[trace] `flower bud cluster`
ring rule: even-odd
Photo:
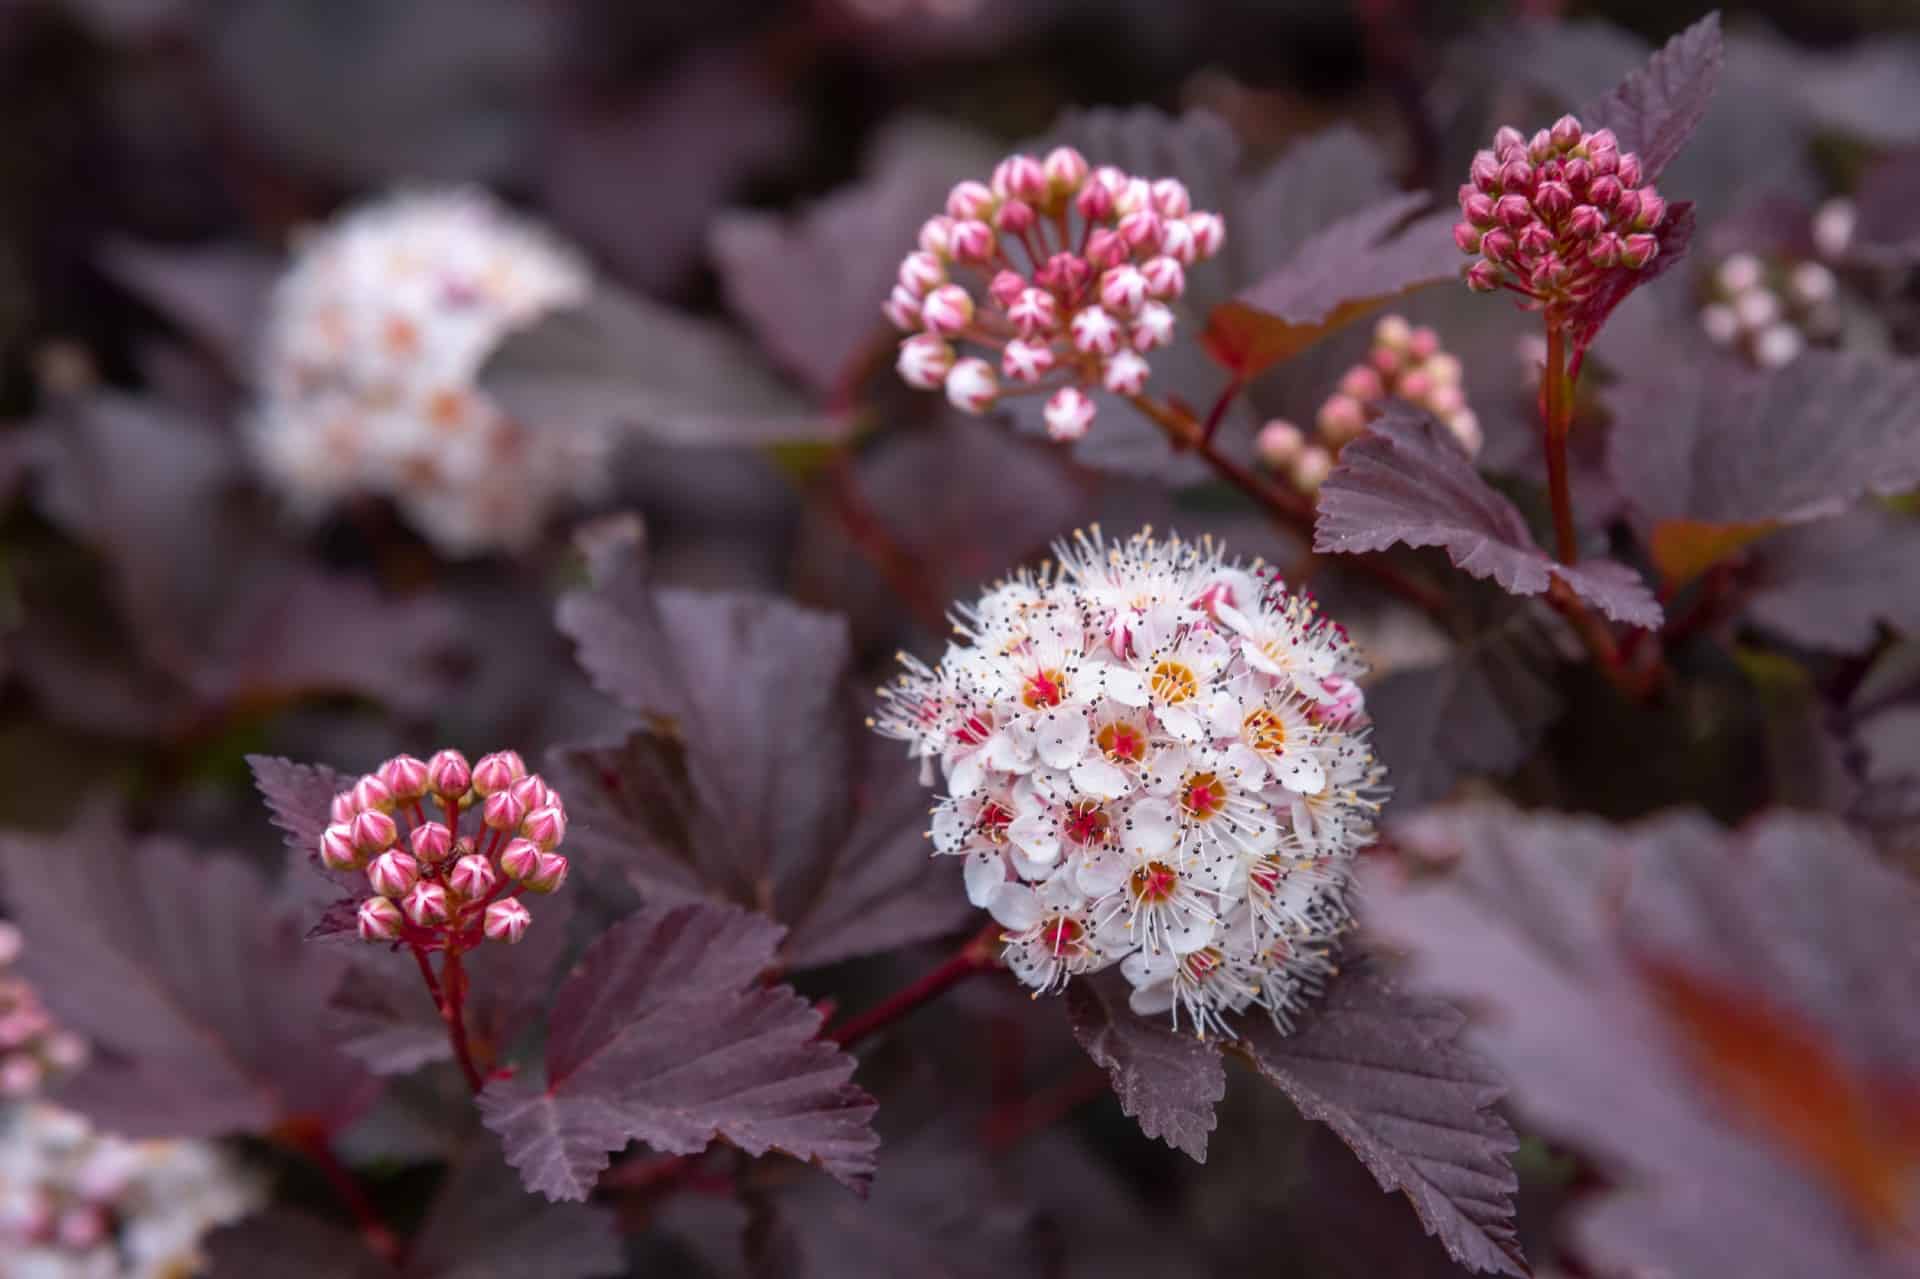
[[[1077,150],[1059,146],[1043,158],[1019,153],[1000,162],[988,183],[965,181],[951,189],[945,213],[926,221],[882,311],[908,337],[900,344],[897,367],[904,381],[920,390],[944,389],[950,402],[967,413],[985,413],[1004,394],[1050,392],[1044,414],[1049,435],[1060,442],[1080,439],[1090,428],[1097,409],[1088,392],[1099,388],[1121,397],[1140,394],[1150,374],[1147,353],[1171,343],[1176,319],[1171,306],[1185,293],[1187,269],[1219,252],[1226,231],[1219,214],[1193,210],[1188,189],[1175,178],[1148,180],[1109,166],[1092,167]],[[994,357],[960,353],[967,346]]]
[[[1715,265],[1704,283],[1699,320],[1702,329],[1713,343],[1735,349],[1760,368],[1773,369],[1792,363],[1809,344],[1829,342],[1838,337],[1843,321],[1838,280],[1828,267],[1817,261],[1784,257],[1764,260],[1753,253],[1731,253]]]
[[[58,1026],[27,981],[12,970],[24,944],[21,934],[14,925],[0,920],[0,1099],[18,1099],[35,1095],[49,1078],[80,1067],[88,1059],[88,1045],[79,1036]]]
[[[1258,1006],[1283,1027],[1330,970],[1334,948],[1349,919],[1346,902],[1353,854],[1371,840],[1385,775],[1368,746],[1360,663],[1344,631],[1255,564],[1227,560],[1220,547],[1142,534],[1110,546],[1096,529],[1056,546],[1057,563],[1004,580],[956,616],[959,635],[936,668],[905,657],[905,674],[882,692],[876,730],[907,742],[927,781],[944,781],[929,833],[936,853],[962,857],[967,895],[1003,925],[1008,967],[1035,991],[1060,989],[1073,977],[1117,965],[1131,984],[1134,1009],[1186,1021],[1198,1034],[1234,1034],[1230,1016]]]
[[[236,1221],[262,1206],[262,1189],[212,1143],[173,1140],[133,1142],[95,1131],[84,1118],[44,1103],[19,1108],[0,1121],[0,1272],[10,1276],[65,1276],[74,1279],[166,1279],[200,1273],[206,1262],[200,1243],[209,1231]]]
[[[1556,310],[1575,306],[1592,296],[1611,275],[1644,269],[1659,253],[1657,230],[1666,218],[1666,202],[1643,176],[1639,156],[1621,152],[1614,134],[1606,128],[1588,134],[1570,114],[1528,139],[1510,126],[1497,131],[1492,149],[1478,152],[1471,163],[1471,180],[1458,189],[1462,219],[1453,230],[1458,248],[1479,258],[1465,271],[1468,284],[1477,291],[1511,290],[1524,297],[1529,308]]]
[[[260,369],[262,400],[254,420],[254,441],[263,469],[298,509],[312,514],[353,495],[389,497],[443,552],[469,554],[520,546],[531,540],[550,511],[570,497],[591,494],[602,481],[608,439],[588,430],[532,429],[510,417],[475,381],[485,360],[508,334],[586,298],[591,282],[581,259],[477,191],[401,195],[348,213],[301,241],[294,264],[274,293]]]
[[[1292,423],[1280,418],[1269,421],[1256,436],[1256,453],[1265,467],[1286,477],[1302,493],[1317,492],[1345,445],[1358,436],[1390,396],[1427,410],[1449,428],[1468,454],[1477,454],[1482,442],[1480,424],[1465,400],[1460,360],[1443,350],[1437,332],[1426,326],[1413,327],[1402,315],[1386,315],[1377,322],[1366,358],[1350,367],[1318,411],[1314,441]]]
[[[522,895],[554,893],[566,880],[570,864],[557,850],[568,824],[562,799],[511,750],[487,755],[470,765],[460,751],[442,750],[424,762],[410,756],[395,756],[336,796],[319,848],[322,863],[333,871],[363,871],[373,893],[359,907],[357,926],[362,939],[378,943],[402,942],[418,949],[462,953],[487,940],[518,943],[532,920]],[[471,834],[461,829],[471,813]]]

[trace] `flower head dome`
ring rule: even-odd
[[[274,295],[265,341],[254,439],[263,467],[297,507],[312,512],[353,494],[391,497],[428,537],[448,553],[465,554],[524,544],[557,502],[590,492],[603,470],[604,440],[583,433],[529,432],[475,385],[480,367],[504,337],[556,309],[581,303],[591,284],[585,266],[575,255],[476,191],[400,195],[350,212],[306,237]]]
[[[1231,562],[1217,545],[1141,535],[1110,545],[1096,529],[1056,546],[1056,563],[1009,578],[957,613],[959,635],[936,668],[906,658],[904,674],[882,693],[876,730],[902,740],[944,786],[929,833],[936,853],[964,857],[966,892],[1004,927],[1009,968],[1035,990],[1059,989],[1076,976],[1117,965],[1134,987],[1133,1006],[1208,1033],[1232,1034],[1231,1015],[1258,1006],[1284,1028],[1302,999],[1317,990],[1345,924],[1352,854],[1371,840],[1385,774],[1367,746],[1360,663],[1344,631],[1254,563]]]

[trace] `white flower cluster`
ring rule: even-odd
[[[0,1122],[0,1273],[12,1279],[175,1279],[201,1270],[201,1240],[210,1229],[236,1221],[261,1206],[262,1190],[212,1144],[190,1141],[129,1141],[96,1132],[84,1118],[47,1104],[23,1106]]]
[[[1368,746],[1358,660],[1344,630],[1255,564],[1227,560],[1220,546],[1140,535],[1109,545],[1096,529],[1055,546],[1058,563],[1002,581],[956,619],[960,635],[936,669],[905,657],[906,673],[883,691],[877,730],[908,742],[931,784],[936,761],[946,784],[930,832],[936,852],[964,857],[967,894],[1005,927],[1009,967],[1035,990],[1058,990],[1071,977],[1118,964],[1132,985],[1135,1011],[1184,1018],[1199,1033],[1233,1034],[1228,1015],[1259,1005],[1284,1029],[1303,998],[1317,991],[1345,925],[1352,855],[1371,840],[1385,775]]]
[[[590,494],[604,476],[605,439],[585,431],[528,430],[475,385],[480,367],[504,337],[555,310],[583,302],[590,288],[589,272],[578,257],[477,191],[401,195],[350,212],[306,237],[275,293],[265,339],[255,439],[262,466],[299,509],[311,513],[352,495],[389,496],[441,549],[456,555],[520,546],[530,540],[552,508],[571,496]]]
[[[1833,272],[1818,261],[1783,258],[1766,262],[1752,253],[1737,252],[1719,261],[1707,279],[1699,320],[1702,330],[1715,344],[1735,348],[1760,368],[1777,369],[1793,362],[1810,343],[1832,342],[1844,326],[1838,282]]]

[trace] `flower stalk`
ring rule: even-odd
[[[860,1014],[827,1031],[827,1036],[843,1046],[850,1046],[891,1025],[969,978],[1000,968],[1000,925],[990,923],[941,964]]]

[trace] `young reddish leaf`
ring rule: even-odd
[[[1911,1083],[1920,1040],[1911,994],[1920,969],[1915,927],[1920,911],[1914,887],[1835,821],[1773,814],[1734,834],[1684,813],[1630,826],[1496,811],[1432,813],[1393,832],[1398,846],[1456,866],[1449,874],[1372,886],[1370,924],[1393,944],[1411,948],[1420,983],[1484,1008],[1479,1040],[1509,1076],[1515,1105],[1539,1130],[1592,1156],[1619,1190],[1586,1210],[1574,1224],[1596,1268],[1649,1267],[1685,1273],[1893,1275],[1892,1259],[1860,1233],[1847,1204],[1860,1190],[1851,1170],[1876,1167],[1881,1156],[1856,1147],[1868,1131],[1876,1143],[1898,1130],[1858,1125],[1858,1098],[1900,1096]],[[1814,1084],[1816,1058],[1848,1082],[1828,1089]],[[1786,1095],[1818,1116],[1810,1122],[1780,1108]]]
[[[1672,590],[1686,585],[1714,566],[1732,557],[1780,528],[1780,523],[1770,520],[1724,523],[1677,519],[1660,521],[1653,526],[1648,537],[1648,553],[1662,581]]]
[[[1214,358],[1242,379],[1251,379],[1386,301],[1415,287],[1457,277],[1461,258],[1449,235],[1453,214],[1435,214],[1407,221],[1428,202],[1422,194],[1394,196],[1329,226],[1303,244],[1291,262],[1211,311],[1203,339]]]
[[[1601,286],[1572,313],[1570,331],[1571,367],[1577,374],[1585,355],[1613,310],[1637,289],[1649,284],[1678,264],[1685,256],[1693,238],[1696,221],[1691,201],[1677,201],[1669,206],[1665,217],[1655,233],[1658,245],[1657,254],[1651,263],[1638,271],[1615,271],[1604,276]]]
[[[288,1209],[278,1209],[217,1233],[208,1240],[212,1274],[219,1275],[270,1275],[277,1279],[495,1279],[536,1275],[544,1279],[594,1279],[626,1273],[625,1256],[610,1213],[601,1207],[548,1203],[529,1195],[488,1145],[469,1143],[433,1198],[418,1233],[408,1244],[402,1265],[390,1267],[371,1255],[364,1239],[349,1230]]]
[[[1306,1117],[1327,1124],[1362,1160],[1383,1190],[1404,1192],[1426,1230],[1436,1237],[1455,1261],[1476,1271],[1521,1276],[1529,1275],[1512,1223],[1512,1197],[1518,1183],[1508,1158],[1518,1145],[1510,1126],[1491,1109],[1506,1090],[1488,1063],[1456,1042],[1466,1019],[1446,1002],[1404,993],[1378,974],[1354,969],[1332,982],[1327,997],[1292,1034],[1283,1035],[1266,1020],[1247,1019],[1235,1049],[1292,1099]]]
[[[1806,647],[1840,653],[1861,653],[1873,645],[1882,622],[1903,633],[1920,632],[1920,522],[1869,507],[1829,520],[1787,530],[1759,544],[1741,578],[1747,590],[1746,609],[1748,619]]]
[[[302,944],[299,921],[278,910],[270,886],[256,870],[232,857],[199,858],[169,840],[129,841],[110,817],[96,810],[61,837],[10,836],[0,848],[0,892],[27,939],[21,963],[40,995],[61,1021],[93,1043],[93,1059],[64,1090],[62,1099],[109,1129],[132,1137],[264,1135],[283,1125],[314,1122],[330,1130],[352,1118],[372,1098],[373,1082],[335,1047],[319,1010],[340,979],[344,964],[336,951]]]
[[[1564,707],[1551,679],[1551,658],[1517,615],[1500,627],[1471,638],[1439,665],[1394,669],[1367,690],[1367,705],[1374,724],[1372,744],[1392,779],[1394,813],[1411,813],[1447,795],[1459,777],[1470,774],[1506,775],[1527,760]]]
[[[1814,351],[1774,373],[1742,372],[1717,363],[1682,365],[1630,378],[1612,393],[1616,419],[1609,440],[1608,467],[1658,549],[1664,544],[1675,579],[1698,567],[1711,550],[1732,551],[1751,539],[1745,535],[1771,522],[1797,522],[1835,513],[1868,494],[1893,495],[1920,483],[1920,363],[1861,353]],[[1678,532],[1662,528],[1681,521]]]
[[[924,841],[925,799],[896,750],[858,731],[849,680],[852,657],[845,623],[770,596],[652,590],[637,548],[623,543],[602,548],[597,584],[562,600],[559,625],[578,642],[581,662],[601,688],[654,725],[612,746],[573,748],[553,756],[570,804],[580,805],[595,848],[628,868],[646,891],[680,898],[698,892],[764,911],[790,928],[784,961],[805,968],[895,947],[951,931],[967,914],[949,867],[928,856]]]
[[[1645,67],[1635,71],[1597,103],[1578,113],[1588,131],[1605,127],[1614,130],[1621,152],[1638,153],[1646,180],[1653,182],[1678,153],[1705,114],[1718,82],[1724,55],[1719,14],[1715,11],[1681,32],[1655,53]]]
[[[1443,547],[1455,566],[1477,577],[1488,578],[1515,595],[1542,595],[1556,577],[1607,616],[1636,626],[1657,627],[1663,614],[1651,593],[1633,570],[1613,560],[1591,559],[1574,566],[1560,565],[1539,549],[1518,509],[1480,476],[1448,430],[1424,413],[1395,408],[1344,449],[1339,464],[1320,490],[1314,549],[1325,554],[1379,551],[1396,544]]]
[[[616,926],[590,948],[554,1000],[543,1069],[490,1084],[478,1099],[484,1122],[503,1139],[507,1158],[529,1188],[552,1199],[585,1199],[612,1154],[636,1139],[669,1153],[696,1154],[718,1137],[758,1157],[774,1149],[817,1164],[850,1188],[863,1191],[874,1169],[873,1101],[851,1081],[855,1060],[817,1037],[822,1016],[789,987],[756,985],[759,974],[773,965],[783,930],[754,915],[728,907],[702,903],[644,910]]]
[[[1147,1018],[1130,1011],[1125,983],[1110,973],[1073,980],[1067,990],[1068,1012],[1074,1035],[1094,1062],[1107,1070],[1123,1111],[1136,1120],[1145,1135],[1159,1139],[1198,1162],[1205,1162],[1208,1137],[1216,1125],[1214,1107],[1225,1095],[1226,1081],[1218,1044],[1174,1029],[1164,1017]]]

